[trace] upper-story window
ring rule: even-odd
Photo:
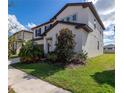
[[[61,20],[64,21],[64,19]]]
[[[94,29],[96,29],[96,19],[94,19]]]
[[[65,19],[69,22],[70,21],[70,17],[68,17]]]
[[[75,13],[72,17],[72,20],[75,21],[77,20],[77,15]]]
[[[37,33],[39,37],[41,34],[41,28],[39,28]]]
[[[53,24],[48,24],[50,25],[45,26],[45,31],[49,29],[52,25]]]
[[[70,21],[72,22],[77,20],[77,15],[75,14],[68,16],[61,19],[63,21],[71,22]]]
[[[52,27],[52,25],[51,23],[49,27]]]
[[[37,29],[35,31],[35,37],[42,35],[41,34],[41,28]]]

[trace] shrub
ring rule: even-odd
[[[8,57],[10,57],[16,54],[16,50],[13,50],[9,49],[8,52]]]
[[[26,42],[24,45],[23,44],[20,50],[19,55],[21,59],[22,62],[33,62],[38,61],[43,57],[44,53],[43,54],[43,49],[36,44],[35,44],[31,41]]]
[[[82,50],[82,52],[78,54],[78,58],[82,60],[82,61],[86,61],[88,53],[86,51]]]
[[[62,29],[60,32],[59,36],[57,38],[56,51],[58,60],[61,62],[68,63],[72,57],[74,53],[73,50],[75,46],[74,35],[72,32],[71,30],[70,32],[70,30],[66,28],[67,29]]]
[[[87,52],[82,50],[82,52],[78,54],[77,55],[76,53],[71,61],[72,63],[77,64],[85,64],[87,59],[87,55],[88,53]]]
[[[57,54],[56,56],[55,52],[52,52],[47,55],[47,59],[52,62],[56,62],[57,60]]]

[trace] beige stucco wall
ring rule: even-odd
[[[25,32],[22,31],[16,34],[15,35],[17,41],[16,44],[17,51],[16,49],[18,55],[19,52],[21,47],[22,47],[22,43],[20,41],[23,40],[27,42],[28,41],[32,39],[33,33],[26,32],[24,31]],[[19,41],[18,40],[18,39],[22,39]]]
[[[49,52],[47,51],[47,47],[46,38],[52,38],[52,46],[50,47],[50,51],[54,51],[54,50],[56,46],[55,47],[56,41],[56,33],[59,33],[60,30],[64,28],[69,28],[73,33],[74,35],[75,33],[75,39],[76,45],[74,51],[78,53],[82,51],[82,49],[87,51],[88,52],[88,56],[91,57],[97,56],[98,55],[103,54],[103,48],[101,44],[99,51],[97,48],[97,38],[95,38],[92,34],[96,32],[90,32],[90,33],[85,31],[84,29],[75,29],[75,27],[71,25],[63,24],[60,23],[56,25],[52,30],[48,32],[46,36],[44,38],[44,49],[45,53]]]
[[[23,40],[24,39],[26,41],[31,40],[33,36],[33,33],[27,32],[23,31],[25,32],[21,31],[15,34],[16,40],[21,39]],[[23,37],[24,37],[25,38],[23,38]]]
[[[15,34],[15,36],[16,40],[21,39],[23,39],[23,32],[22,31]]]
[[[33,33],[25,32],[24,33],[24,40],[27,41],[32,39],[33,35]]]

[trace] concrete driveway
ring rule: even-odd
[[[61,88],[59,88],[49,83],[35,77],[27,74],[26,73],[14,68],[10,66],[9,67],[9,85],[11,85],[11,86],[15,91],[17,93],[72,93],[70,92],[65,90]]]

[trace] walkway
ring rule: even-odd
[[[26,73],[14,68],[10,66],[9,67],[9,85],[11,85],[11,86],[15,91],[17,93],[72,93],[70,92],[65,90],[61,88],[59,88],[49,83],[35,77],[27,74]]]

